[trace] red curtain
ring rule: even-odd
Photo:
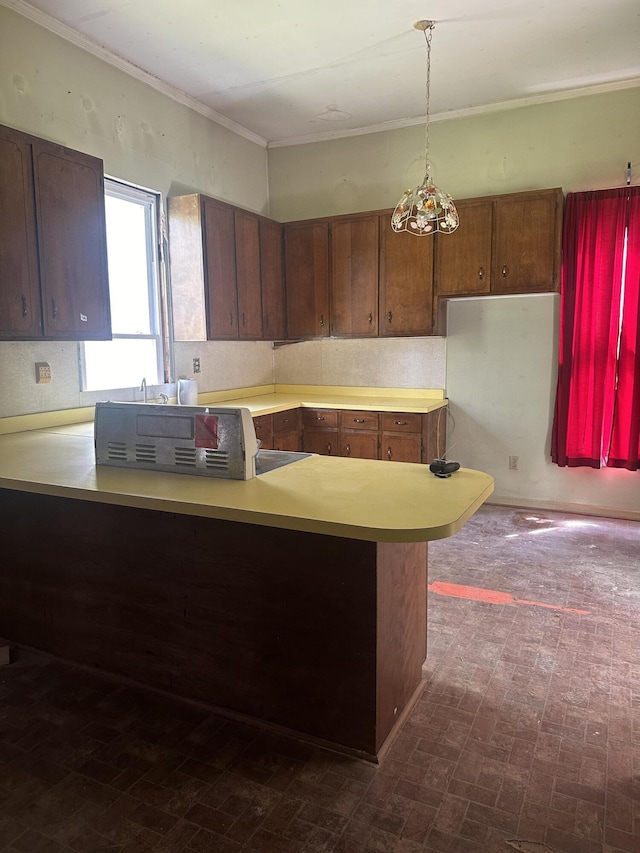
[[[638,232],[631,236],[630,217],[632,202],[637,218],[640,187],[568,194],[566,202],[563,235],[563,256],[561,276],[561,304],[558,382],[552,440],[552,460],[561,466],[599,468],[604,463],[619,467],[638,467],[638,432],[640,376],[638,337],[638,276],[640,261]],[[618,351],[622,278],[625,258],[625,236],[628,232],[622,346],[619,377]],[[636,218],[636,233],[640,221]]]

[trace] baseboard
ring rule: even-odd
[[[596,517],[620,519],[640,522],[640,510],[607,507],[574,503],[512,497],[493,494],[486,502],[488,504],[536,510],[542,510],[555,511]]]

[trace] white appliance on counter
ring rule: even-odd
[[[247,480],[256,476],[256,459],[259,447],[250,410],[242,407],[180,406],[119,402],[102,402],[96,404],[94,431],[96,464],[240,480]]]

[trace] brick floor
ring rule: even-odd
[[[27,652],[14,650],[14,662],[0,669],[0,852],[9,853],[347,853],[495,853],[517,849],[530,853],[633,853],[640,850],[640,525],[629,522],[485,506],[455,537],[430,545],[429,646],[426,689],[380,767],[345,758],[252,727],[228,722],[203,709],[169,699]]]

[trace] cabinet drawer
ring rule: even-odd
[[[273,429],[274,433],[282,432],[299,429],[300,425],[300,418],[299,409],[292,409],[273,414]]]
[[[334,428],[338,426],[338,415],[337,411],[329,409],[314,409],[304,407],[302,410],[302,421],[304,426],[315,427]]]
[[[361,411],[340,411],[339,415],[340,427],[344,429],[355,430],[373,430],[377,431],[379,428],[379,416],[377,412]]]
[[[381,431],[407,433],[420,433],[422,425],[422,415],[418,413],[382,413],[381,417],[382,421]]]

